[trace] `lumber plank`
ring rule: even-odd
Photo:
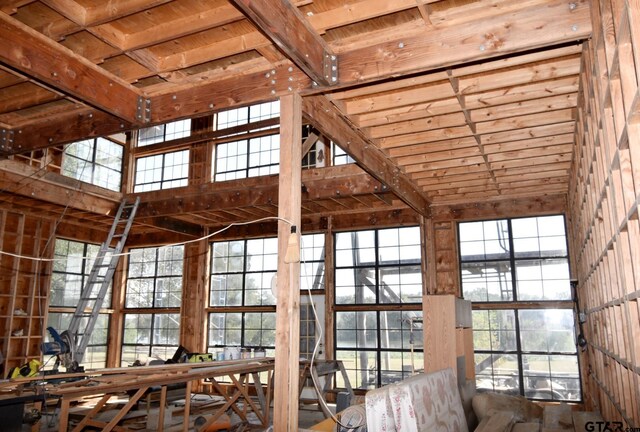
[[[543,428],[570,428],[573,424],[571,406],[566,404],[560,404],[556,405],[548,405],[543,408]]]
[[[495,411],[482,419],[482,420],[478,426],[475,430],[475,432],[509,432],[511,428],[515,421],[513,413],[508,412],[504,411]]]

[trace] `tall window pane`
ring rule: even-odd
[[[482,309],[473,310],[473,321],[477,387],[480,391],[491,390],[523,395],[534,399],[579,401],[581,397],[580,381],[575,336],[575,326],[564,219],[561,215],[463,223],[459,223],[460,264],[463,295],[466,299],[483,304]],[[539,308],[531,309],[531,302],[536,302]],[[566,309],[557,308],[564,301]],[[545,301],[556,302],[545,307]]]
[[[336,260],[335,279],[336,291],[335,296],[336,358],[343,361],[352,385],[359,388],[375,387],[400,380],[423,367],[422,328],[422,312],[418,306],[421,302],[422,288],[420,233],[419,227],[406,227],[363,231],[335,233]],[[365,304],[375,306],[374,310],[366,311],[357,306]]]
[[[95,138],[76,142],[65,145],[65,149],[62,160],[61,173],[64,175],[111,190],[119,191],[121,187],[123,156],[123,146],[119,144],[103,138]]]
[[[182,282],[184,251],[184,245],[167,247],[131,249],[128,261],[127,281],[125,295],[125,323],[121,361],[123,365],[130,365],[137,361],[143,365],[154,360],[161,362],[172,357],[179,345],[180,325],[180,310],[182,294]]]

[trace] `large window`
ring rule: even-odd
[[[271,282],[277,270],[277,238],[268,238],[212,243],[212,270],[211,279],[210,306],[248,306],[275,305],[275,299],[271,290]]]
[[[100,314],[97,319],[83,358],[82,365],[87,369],[106,368],[107,347],[109,328],[109,314]],[[61,312],[49,312],[47,319],[47,326],[53,327],[56,331],[61,332],[68,329],[74,312],[59,313]],[[80,326],[81,329],[86,327],[86,318],[83,318]],[[52,360],[48,359],[44,361],[51,363]]]
[[[50,298],[49,303],[51,307],[66,307],[75,308],[79,301],[82,290],[89,276],[95,258],[101,246],[91,244],[62,239],[56,239],[54,251],[54,263],[53,267]],[[111,287],[109,287],[102,306],[108,308],[111,302]]]
[[[191,119],[187,119],[165,124],[153,126],[148,128],[140,129],[138,135],[138,147],[139,147],[162,142],[190,136],[191,130]]]
[[[182,291],[183,246],[174,246],[170,247],[134,249],[130,253],[129,260],[125,308],[161,308],[180,307]]]
[[[270,102],[224,111],[217,114],[216,119],[216,130],[219,130],[236,126],[239,126],[264,120],[279,117],[280,113],[280,108],[279,101]]]
[[[99,246],[85,243],[61,239],[56,239],[54,251],[54,258],[49,305],[50,310],[47,317],[47,326],[52,326],[59,334],[68,329],[72,316],[79,301],[82,290],[92,268],[93,261],[99,250]],[[102,311],[99,315],[93,332],[90,337],[89,342],[82,365],[88,368],[106,367],[107,337],[109,325],[109,315],[104,311],[111,305],[111,287],[109,287],[102,305]],[[81,322],[80,329],[84,328],[85,322]],[[50,309],[54,307],[55,313]]]
[[[94,138],[67,144],[62,159],[61,174],[111,190],[119,191],[121,187],[123,150],[122,146],[104,138]]]
[[[568,256],[563,216],[546,216],[527,218],[461,223],[459,227],[461,276],[463,297],[474,302],[473,321],[477,388],[525,395],[534,399],[557,400],[580,400],[581,396],[570,284]],[[532,309],[531,301],[539,306]]]
[[[227,347],[261,348],[268,350],[271,355],[275,347],[275,297],[272,291],[272,282],[277,270],[277,237],[212,243],[212,268],[209,302],[213,312],[209,314],[209,349],[214,352],[220,351]],[[216,311],[220,307],[234,307],[237,311]],[[263,309],[267,306],[268,310]]]
[[[172,246],[168,247],[133,249],[129,257],[125,302],[125,321],[121,361],[123,365],[130,365],[137,360],[143,364],[153,360],[165,360],[172,357],[179,345],[180,310],[182,291],[182,282],[184,246]]]
[[[277,134],[247,139],[245,139],[216,145],[216,152],[215,181],[221,181],[273,174],[279,173],[279,158],[280,136]]]
[[[155,360],[162,363],[173,356],[179,346],[180,313],[160,313],[156,314],[142,313],[127,313],[125,317],[122,350],[122,365],[127,366],[136,363],[147,364]]]
[[[184,150],[180,151],[172,152],[162,154],[138,158],[136,161],[136,167],[134,192],[142,192],[186,186],[188,182],[189,154],[189,150]]]
[[[352,385],[359,388],[376,387],[400,380],[411,374],[413,370],[423,366],[421,298],[422,288],[420,234],[420,227],[408,227],[352,232],[337,233],[335,237],[335,288],[336,358],[343,361]],[[366,304],[368,309],[361,309]]]
[[[226,347],[261,348],[266,350],[267,355],[273,355],[275,346],[275,307],[276,299],[273,292],[278,259],[278,245],[277,238],[262,238],[233,241],[216,242],[211,245],[212,255],[209,306],[209,350],[213,352],[221,351]],[[324,234],[308,234],[301,237],[301,289],[324,290]],[[315,328],[307,322],[301,323],[306,344],[304,352],[308,353],[309,341],[315,341]],[[314,334],[309,334],[312,328]]]

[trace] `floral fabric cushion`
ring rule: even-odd
[[[369,431],[428,432],[469,432],[461,402],[456,379],[451,369],[446,369],[434,373],[426,374],[419,374],[399,382],[368,392],[366,398],[367,422]]]

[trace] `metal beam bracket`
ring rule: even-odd
[[[14,132],[13,130],[5,129],[1,129],[0,136],[0,149],[7,151],[11,150],[13,148],[14,140]]]
[[[137,118],[140,123],[149,123],[151,119],[151,99],[145,98],[142,96],[138,96],[137,100],[136,113]]]
[[[338,62],[337,55],[326,52],[325,51],[323,63],[324,76],[326,80],[330,85],[334,85],[338,83]]]

